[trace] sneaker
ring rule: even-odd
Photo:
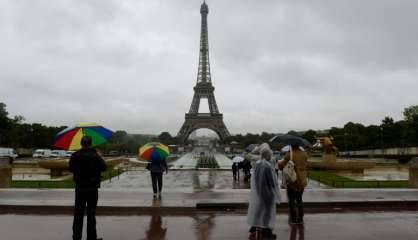
[[[256,231],[256,227],[251,227],[249,230],[250,233],[255,233]]]
[[[158,199],[161,199],[161,193],[158,194]]]
[[[295,225],[299,223],[294,221],[293,221],[289,220],[288,223],[290,225]]]
[[[153,194],[153,199],[157,199],[157,194]]]

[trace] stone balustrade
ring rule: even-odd
[[[411,160],[409,168],[409,186],[413,188],[418,188],[418,157],[416,157]]]
[[[12,168],[10,164],[10,159],[8,158],[0,158],[0,188],[8,188],[11,186],[12,178]]]

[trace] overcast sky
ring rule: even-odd
[[[394,0],[357,1],[351,0],[293,1],[277,0],[208,0],[209,10],[208,20],[211,72],[218,106],[231,133],[286,132],[290,130],[325,129],[351,121],[366,124],[378,124],[386,115],[401,119],[403,107],[418,104],[418,0]],[[113,130],[125,130],[132,133],[158,133],[168,131],[173,134],[177,133],[191,104],[197,72],[200,28],[200,0],[39,0],[35,1],[17,0],[0,0],[0,102],[6,103],[10,115],[23,115],[29,123],[38,122],[48,125],[72,125],[78,122],[97,122]]]

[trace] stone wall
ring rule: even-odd
[[[9,158],[0,158],[0,188],[8,188],[11,186],[12,176],[12,169],[10,164],[9,163]]]
[[[418,188],[418,158],[416,157],[411,160],[409,170],[409,186],[413,188]]]

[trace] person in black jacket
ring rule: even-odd
[[[91,148],[92,140],[91,136],[84,136],[81,140],[82,149],[72,154],[69,164],[69,170],[73,173],[74,179],[76,185],[75,190],[75,205],[74,210],[73,233],[73,240],[81,240],[84,214],[87,204],[87,240],[101,240],[97,239],[96,224],[96,210],[98,198],[98,188],[100,187],[101,177],[101,172],[106,171],[106,166],[105,162],[96,151],[95,149]]]
[[[168,167],[165,158],[161,159],[156,158],[158,159],[152,159],[147,168],[151,172],[151,176],[153,192],[153,198],[156,199],[161,199],[161,195],[163,184],[163,179],[162,177],[165,170],[166,174],[168,173]]]

